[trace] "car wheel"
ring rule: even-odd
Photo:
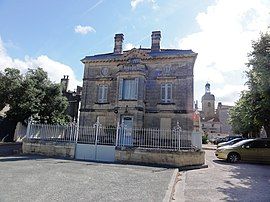
[[[240,159],[240,158],[239,154],[235,153],[229,153],[227,159],[227,161],[231,163],[235,163],[239,161]]]

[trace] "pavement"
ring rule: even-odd
[[[217,146],[218,145],[210,144],[203,144],[202,147],[203,150],[216,150]]]
[[[244,163],[230,164],[225,161],[219,160],[215,157],[213,150],[205,150],[206,156],[206,163],[208,168],[180,172],[175,187],[174,198],[173,202],[210,202],[223,201],[264,202],[270,202],[270,165],[254,164]]]
[[[39,156],[13,156],[11,157],[0,157],[0,202],[19,201],[73,201],[168,201],[170,197],[177,171],[176,169],[143,166],[129,165],[109,164],[68,160],[48,158]]]
[[[252,164],[244,163],[230,164],[225,161],[219,160],[215,157],[213,150],[205,150],[207,168],[184,171],[179,172],[175,169],[156,167],[100,163],[48,158],[40,156],[24,156],[0,157],[0,202],[19,201],[109,201],[169,201],[172,194],[174,202],[215,202],[217,201],[270,202],[270,165]]]

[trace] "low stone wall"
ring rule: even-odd
[[[160,150],[152,149],[130,148],[116,148],[115,155],[115,161],[118,162],[125,163],[148,164],[152,164],[177,167],[196,166],[205,165],[205,152],[200,150],[198,151],[176,151]],[[75,143],[54,142],[34,141],[24,141],[22,146],[23,154],[38,154],[45,155],[51,157],[59,157],[70,158],[74,159],[75,153]]]
[[[42,142],[38,141],[32,142],[28,141],[24,141],[23,144],[22,149],[24,154],[38,154],[54,157],[74,158],[75,150],[75,145],[74,143],[50,142]]]
[[[132,148],[120,149],[120,148],[116,150],[116,161],[126,163],[135,163],[154,164],[170,166],[177,167],[196,166],[205,164],[205,152],[200,150],[201,151],[172,151],[164,150],[142,149],[136,149]]]

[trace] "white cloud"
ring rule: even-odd
[[[2,71],[7,67],[20,69],[22,73],[26,72],[28,68],[34,69],[40,67],[44,69],[48,74],[50,80],[58,84],[63,76],[64,75],[69,75],[69,87],[70,91],[75,89],[77,85],[81,85],[82,83],[75,78],[75,76],[74,72],[71,67],[51,59],[47,56],[46,55],[42,55],[36,58],[32,58],[28,56],[25,56],[24,60],[22,60],[10,57],[7,53],[3,44],[4,44],[0,37],[0,71]]]
[[[74,29],[75,32],[81,34],[85,35],[86,34],[92,32],[96,32],[96,31],[93,27],[89,26],[85,26],[77,25]]]
[[[133,10],[135,10],[139,4],[148,3],[150,3],[152,7],[152,9],[156,10],[157,9],[159,8],[155,0],[131,0],[131,4],[130,2],[132,9]]]
[[[131,43],[126,43],[128,44],[124,44],[124,46],[123,50],[130,50],[136,46]]]
[[[241,91],[246,90],[247,90],[247,86],[239,85],[234,85],[226,84],[220,88],[216,88],[213,92],[214,95],[216,95],[216,101],[222,101],[222,104],[229,105],[234,105],[234,102],[239,99],[240,93]]]
[[[242,72],[246,69],[247,55],[251,50],[251,41],[258,38],[260,32],[266,31],[270,21],[269,9],[270,7],[270,2],[262,0],[240,0],[236,1],[232,0],[217,0],[214,5],[208,7],[206,11],[198,14],[196,19],[200,27],[200,31],[187,36],[178,41],[178,48],[185,49],[192,49],[199,54],[196,61],[194,73],[196,81],[204,82],[208,81],[213,86],[222,84],[226,86],[227,82],[224,75],[232,74],[237,71]],[[229,96],[230,92],[233,100],[238,98],[233,97],[235,95],[235,88],[225,88]],[[244,85],[244,78],[233,81],[233,85]],[[238,87],[236,91],[239,93],[242,88]],[[216,93],[220,93],[223,91],[219,91]],[[223,98],[222,96],[216,95],[217,96]]]

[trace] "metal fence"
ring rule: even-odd
[[[134,147],[164,149],[177,150],[190,149],[192,148],[191,139],[191,131],[182,131],[178,124],[173,130],[152,129],[140,128],[142,129],[132,128],[127,128],[126,126],[120,125],[116,127],[105,127],[100,124],[101,123],[97,123],[92,126],[81,126],[79,127],[75,125],[63,126],[58,125],[36,124],[29,124],[27,131],[27,138],[31,140],[53,141],[56,142],[69,142],[85,144],[108,145],[112,145],[120,147]]]
[[[28,125],[27,132],[27,139],[34,140],[50,141],[61,142],[76,142],[76,136],[77,126],[75,125],[64,126],[60,125],[40,124],[32,124],[32,123]]]
[[[192,148],[191,143],[191,132],[189,131],[183,131],[179,128],[174,129],[170,130],[156,129],[144,129],[146,128],[138,129],[125,129],[124,127],[120,127],[119,130],[119,137],[117,143],[118,146],[134,147],[149,148],[166,149],[175,150],[179,150],[188,149]]]
[[[80,143],[92,144],[105,145],[116,145],[116,139],[117,132],[116,127],[104,127],[100,124],[96,124],[92,127],[84,126],[80,126],[79,128],[77,142]]]

